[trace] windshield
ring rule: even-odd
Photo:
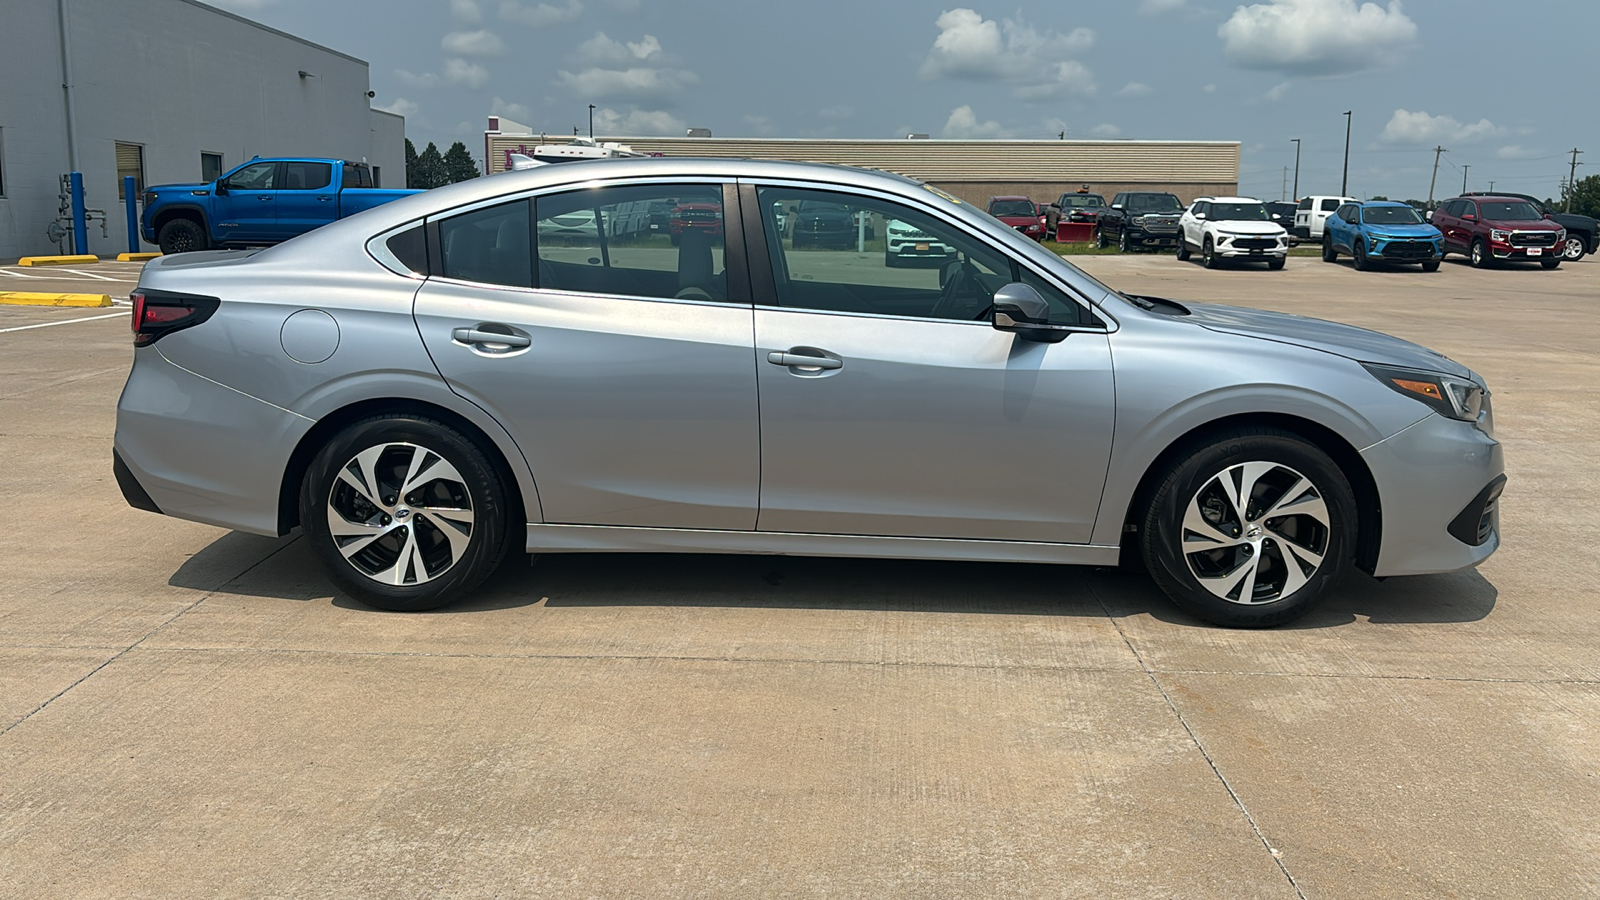
[[[1264,205],[1260,203],[1213,203],[1211,213],[1211,219],[1217,221],[1261,221],[1270,219]]]
[[[1544,218],[1531,203],[1523,201],[1516,202],[1484,202],[1479,204],[1481,214],[1484,219],[1498,221],[1536,221]]]
[[[1181,212],[1183,207],[1174,194],[1129,194],[1126,203],[1126,210],[1140,212]]]
[[[1032,202],[1025,200],[996,200],[991,203],[989,211],[992,216],[1032,216],[1036,214]]]
[[[1102,197],[1087,195],[1064,195],[1058,205],[1064,208],[1089,208],[1102,207],[1104,203]]]
[[[1370,207],[1363,210],[1363,217],[1366,224],[1408,225],[1417,224],[1423,224],[1423,218],[1417,210],[1411,207]]]

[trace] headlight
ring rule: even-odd
[[[1420,401],[1444,416],[1462,421],[1477,423],[1484,408],[1488,393],[1484,387],[1468,380],[1429,372],[1363,363],[1363,367],[1382,383],[1401,394]]]
[[[1567,238],[1567,233],[1565,229],[1558,231],[1556,241],[1557,244],[1563,243]]]
[[[1510,241],[1511,232],[1497,229],[1491,229],[1491,240],[1498,242],[1505,243]]]

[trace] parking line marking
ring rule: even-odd
[[[119,317],[121,315],[132,310],[124,310],[111,314],[74,319],[20,326],[0,329],[0,333],[6,333],[39,328]]]
[[[58,271],[68,272],[89,278],[106,281],[115,281],[119,279],[94,273],[84,272],[79,270],[63,268]]]
[[[31,279],[36,278],[45,278],[50,276],[37,274],[29,274],[16,271],[9,269],[0,269],[0,274],[21,278]]]

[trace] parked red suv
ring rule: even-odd
[[[1484,268],[1509,260],[1539,261],[1544,269],[1555,269],[1561,262],[1561,248],[1566,238],[1564,227],[1545,217],[1532,203],[1520,198],[1508,196],[1457,197],[1447,201],[1433,213],[1431,223],[1443,233],[1443,251],[1467,254],[1474,267]]]
[[[1037,241],[1045,240],[1046,218],[1034,202],[1023,196],[996,196],[989,199],[987,210],[990,214],[1022,234]]]

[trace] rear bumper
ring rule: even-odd
[[[1377,485],[1382,511],[1381,547],[1374,575],[1383,576],[1437,573],[1478,565],[1497,549],[1500,543],[1498,507],[1499,489],[1504,483],[1502,446],[1493,438],[1472,425],[1434,414],[1362,452]]]

